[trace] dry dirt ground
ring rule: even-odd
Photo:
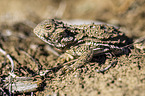
[[[14,73],[19,76],[24,76],[26,77],[31,76],[37,78],[40,71],[44,71],[51,68],[55,67],[57,56],[54,55],[47,49],[48,45],[35,36],[33,32],[33,28],[41,21],[47,18],[73,19],[86,19],[97,20],[113,24],[119,26],[124,33],[128,36],[134,40],[139,38],[145,35],[145,0],[82,0],[47,0],[44,2],[37,0],[20,0],[1,0],[0,3],[1,8],[0,11],[0,47],[8,53],[12,58],[15,64]],[[145,96],[145,54],[144,49],[145,47],[141,50],[134,47],[128,55],[123,55],[117,58],[118,61],[116,65],[104,73],[97,73],[96,69],[105,67],[114,59],[107,59],[102,66],[95,62],[90,62],[83,67],[78,69],[74,72],[71,72],[61,76],[57,76],[57,72],[51,72],[47,73],[44,77],[39,77],[43,81],[40,87],[33,94],[37,96],[86,96]],[[0,53],[0,76],[1,81],[8,76],[11,70],[11,66],[10,61],[6,59],[4,55]],[[4,94],[2,93],[8,94],[8,91],[4,89],[4,83],[0,81],[0,95]],[[21,95],[29,95],[33,93],[22,93]],[[144,44],[145,42],[141,42]],[[29,54],[30,56],[26,55]]]

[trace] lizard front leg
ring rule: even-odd
[[[90,61],[91,57],[92,59],[93,54],[93,50],[92,50],[87,46],[78,46],[80,47],[76,47],[71,49],[67,51],[65,51],[67,52],[63,54],[59,57],[59,61],[61,61],[61,63],[64,62],[64,58],[67,62],[63,64],[62,63],[62,67],[59,72],[61,74],[71,72],[69,71],[74,71],[84,65],[86,62]]]

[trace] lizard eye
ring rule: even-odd
[[[51,26],[50,25],[46,25],[46,29],[50,30],[51,28]]]

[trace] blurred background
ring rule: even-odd
[[[99,21],[116,25],[121,27],[128,36],[131,37],[136,38],[145,35],[145,0],[42,0],[0,0],[0,24],[2,24],[6,22],[11,24],[11,23],[23,21],[30,21],[32,25],[33,24],[38,24],[40,22],[45,19],[52,18],[56,18],[68,20],[73,19],[90,20]]]

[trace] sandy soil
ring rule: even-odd
[[[85,19],[101,21],[107,23],[113,24],[120,27],[123,32],[128,36],[134,40],[145,35],[145,0],[101,0],[65,0],[47,0],[44,2],[37,0],[12,0],[1,0],[0,3],[0,47],[8,53],[12,58],[15,64],[14,73],[19,76],[33,76],[34,78],[38,77],[39,71],[44,71],[54,67],[57,57],[47,50],[48,45],[35,36],[33,32],[33,28],[41,21],[47,18],[73,19]],[[33,93],[37,96],[49,96],[47,95],[58,96],[105,96],[145,96],[145,54],[144,49],[140,50],[135,48],[134,47],[128,55],[123,55],[117,58],[118,61],[116,65],[103,74],[101,73],[97,73],[95,70],[101,67],[102,68],[106,66],[114,59],[106,59],[105,63],[101,66],[96,62],[90,62],[83,67],[78,69],[74,72],[71,72],[61,76],[57,76],[57,72],[53,72],[47,73],[45,77],[40,77],[43,81],[40,88]],[[8,76],[11,69],[10,61],[6,59],[4,55],[0,54],[0,78],[1,80]],[[5,92],[8,94],[8,90],[2,90],[4,86],[4,82],[0,82],[0,95]],[[23,93],[22,95],[30,95],[30,93]],[[32,58],[27,55],[26,56],[25,52],[29,54]],[[36,61],[32,60],[33,57]]]

